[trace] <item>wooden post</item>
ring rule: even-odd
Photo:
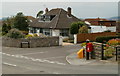
[[[116,61],[118,60],[118,52],[117,51],[118,51],[116,46]]]
[[[104,44],[102,42],[102,46],[101,55],[101,60],[104,60]]]

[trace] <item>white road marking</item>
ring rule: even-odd
[[[3,53],[1,54],[5,54],[7,53]]]
[[[58,56],[60,57],[55,57],[43,58],[44,59],[53,59],[62,58],[66,56]]]
[[[28,55],[35,54],[42,53],[46,53],[46,51],[44,52],[38,52],[32,53],[20,54],[17,55]]]
[[[15,57],[19,58],[21,56],[15,55]]]
[[[14,56],[16,55],[12,55],[10,56]]]
[[[56,63],[54,62],[50,61],[52,62],[48,62],[51,63]]]
[[[6,54],[8,56],[12,56],[10,54]]]
[[[58,63],[56,64],[65,65],[67,64],[61,63],[58,62]]]
[[[33,61],[37,61],[42,62],[52,63],[53,65],[53,63],[61,65],[67,65],[65,63],[61,63],[57,61],[53,61],[45,60],[48,58],[46,58],[42,60],[43,59],[37,59],[30,57],[19,55],[12,55],[4,53],[1,53],[8,56],[10,56],[20,58],[29,59]],[[8,63],[4,63],[4,64],[13,66],[17,66],[15,65],[13,65]],[[64,56],[59,56],[61,57],[52,57],[49,59],[54,58],[60,58]]]
[[[5,65],[12,66],[16,67],[17,65],[12,64],[4,62],[2,63]]]

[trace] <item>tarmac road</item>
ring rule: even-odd
[[[81,65],[83,66],[77,65],[70,65],[66,60],[66,56],[74,52],[79,50],[81,47],[78,45],[71,45],[67,46],[51,47],[33,48],[17,48],[3,47],[2,58],[2,70],[3,74],[118,74],[118,65]]]

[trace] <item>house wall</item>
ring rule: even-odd
[[[60,30],[53,29],[52,32],[52,36],[60,36]]]
[[[111,32],[116,32],[116,26],[112,26],[114,27],[106,27],[107,30],[111,30]]]
[[[116,26],[109,27],[103,26],[90,26],[91,28],[91,33],[103,32],[107,30],[111,30],[111,32],[116,32]]]
[[[99,26],[95,25],[97,26],[90,26],[91,28],[91,33],[94,33],[106,31],[106,26]]]

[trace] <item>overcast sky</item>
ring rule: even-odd
[[[78,17],[79,18],[83,18],[98,17],[102,17],[106,18],[113,17],[118,15],[118,2],[93,2],[95,1],[91,2],[37,2],[33,1],[35,2],[30,2],[31,1],[29,0],[29,2],[26,1],[27,2],[15,2],[14,0],[10,2],[9,2],[6,0],[7,1],[3,1],[2,6],[2,17],[5,17],[12,16],[19,12],[23,12],[24,14],[29,16],[33,16],[35,17],[38,11],[43,10],[47,7],[49,10],[53,8],[64,8],[62,9],[67,10],[67,7],[71,7],[72,9],[72,14]]]

